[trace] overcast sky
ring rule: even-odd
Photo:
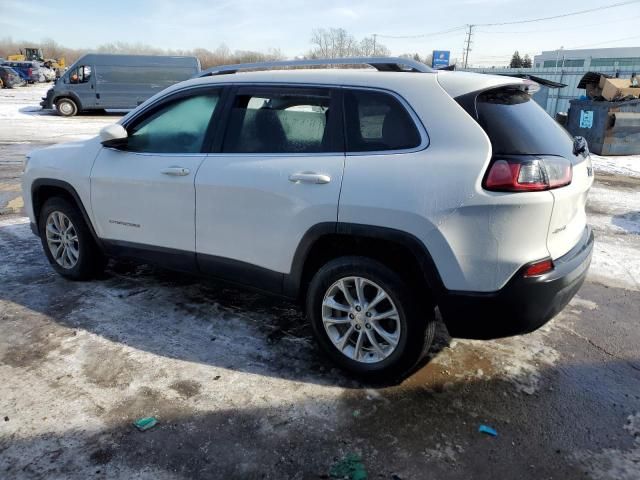
[[[122,0],[90,1],[59,0],[47,1],[23,0],[0,0],[0,37],[11,37],[15,40],[39,40],[51,38],[66,46],[88,48],[111,42],[143,43],[163,48],[186,49],[197,47],[214,49],[224,42],[230,49],[259,50],[277,48],[288,57],[303,54],[310,48],[309,40],[311,29],[319,27],[343,27],[357,38],[377,33],[379,40],[395,54],[410,52],[425,54],[435,49],[452,51],[452,58],[460,57],[465,36],[463,28],[446,34],[412,38],[384,38],[383,35],[397,36],[426,34],[443,31],[468,24],[493,23],[544,17],[615,3],[621,0],[455,0],[437,1],[417,0],[391,1],[369,0],[358,2],[283,0],[268,1],[246,0],[217,1],[213,0]],[[578,47],[611,47],[640,45],[640,33],[636,27],[640,19],[640,3],[575,16],[531,24],[487,27],[479,26],[475,28],[470,63],[480,65],[488,65],[509,57],[514,50],[533,55],[543,50]]]

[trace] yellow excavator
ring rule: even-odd
[[[28,47],[20,51],[20,54],[10,55],[7,58],[8,61],[36,61],[46,64],[44,65],[55,70],[58,77],[63,72],[66,66],[65,58],[53,59],[45,59],[42,52],[42,49]]]

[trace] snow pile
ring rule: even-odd
[[[615,175],[619,175],[636,177],[640,177],[640,155],[618,156],[602,156],[591,154],[591,158],[593,166],[596,172]]]
[[[598,186],[593,186],[589,193],[588,206],[588,223],[595,229],[596,239],[590,274],[592,278],[603,281],[613,286],[631,289],[640,289],[640,210],[640,192],[630,188],[605,188]]]

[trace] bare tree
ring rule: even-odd
[[[360,45],[344,28],[332,28],[328,29],[321,28],[313,30],[310,41],[313,46],[309,55],[313,58],[333,58],[348,57],[360,55]]]
[[[25,41],[16,43],[9,37],[0,40],[0,57],[5,58],[10,55],[18,54],[26,47],[32,47],[41,48],[45,58],[65,58],[67,65],[71,65],[81,56],[89,51],[102,53],[123,54],[168,55],[174,55],[195,56],[199,58],[203,68],[232,63],[255,62],[270,60],[278,60],[284,58],[279,49],[269,49],[265,52],[253,51],[232,51],[223,43],[213,51],[203,48],[196,48],[191,50],[163,49],[140,43],[131,44],[124,42],[107,43],[92,49],[72,49],[60,45],[52,39],[45,39],[40,42]]]
[[[386,46],[382,44],[373,37],[364,37],[359,43],[358,56],[368,57],[372,56],[381,57],[390,56],[390,50]]]

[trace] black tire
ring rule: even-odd
[[[381,382],[398,381],[411,371],[424,356],[432,343],[435,331],[435,317],[433,304],[423,299],[429,296],[422,292],[418,292],[404,281],[399,274],[380,262],[367,257],[350,256],[336,258],[323,266],[314,276],[307,291],[306,304],[307,315],[311,323],[314,334],[321,348],[337,365],[367,381]],[[326,293],[333,284],[342,278],[351,276],[361,277],[373,282],[382,288],[395,304],[401,328],[397,345],[391,354],[382,360],[374,363],[363,363],[350,358],[341,352],[332,342],[324,327],[322,315],[322,304]]]
[[[57,112],[62,116],[67,117],[75,116],[78,112],[78,108],[76,104],[72,99],[68,98],[64,98],[57,100],[55,104]]]
[[[78,207],[67,200],[59,197],[52,197],[45,202],[39,214],[39,223],[38,227],[42,245],[49,262],[57,273],[66,278],[74,280],[87,280],[93,278],[104,270],[106,259],[97,245]],[[46,229],[49,216],[55,212],[59,212],[66,216],[72,223],[77,235],[77,246],[78,256],[76,264],[66,269],[56,261],[48,245]]]

